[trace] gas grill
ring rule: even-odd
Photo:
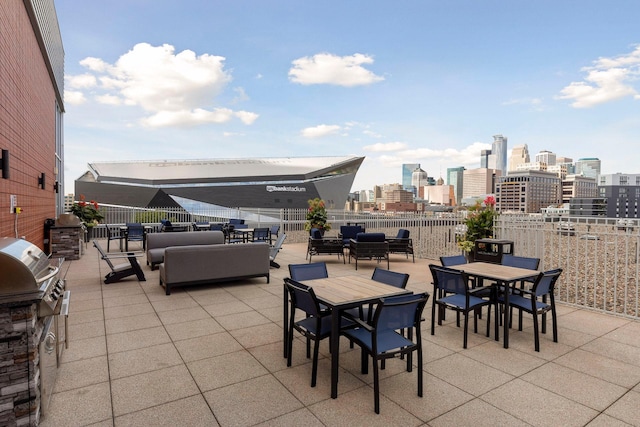
[[[58,275],[64,259],[50,259],[40,248],[23,239],[3,237],[0,242],[0,318],[9,319],[18,319],[12,324],[3,325],[0,329],[0,342],[23,342],[17,334],[26,334],[26,352],[30,354],[38,352],[40,358],[33,358],[34,367],[40,374],[34,377],[40,379],[40,394],[29,391],[30,399],[39,399],[39,410],[35,416],[36,420],[46,412],[53,389],[63,350],[68,345],[67,334],[67,318],[71,293],[65,289],[65,281]],[[15,325],[23,316],[12,316],[18,311],[32,317],[37,317],[36,321],[22,326]],[[29,424],[33,423],[33,414],[29,414]],[[0,420],[5,416],[0,409]],[[24,370],[20,368],[16,368],[17,373]]]

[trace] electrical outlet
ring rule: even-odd
[[[17,206],[17,195],[10,195],[10,213],[15,213],[15,209]]]

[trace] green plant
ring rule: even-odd
[[[309,231],[313,228],[317,228],[321,230],[327,231],[331,230],[331,224],[327,222],[327,213],[324,201],[318,198],[308,200],[309,208],[306,217],[305,230]]]
[[[71,208],[71,212],[75,215],[88,227],[92,227],[97,225],[104,219],[104,215],[99,211],[99,206],[97,202],[93,200],[86,202],[84,195],[80,195],[80,200],[74,203]]]
[[[457,246],[465,252],[469,252],[473,250],[476,239],[489,238],[493,237],[493,231],[494,219],[497,214],[495,210],[495,198],[489,195],[482,203],[478,200],[475,205],[469,208],[467,217],[465,221],[466,230],[464,234],[458,236]]]

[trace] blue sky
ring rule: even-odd
[[[371,189],[373,185],[401,182],[401,164],[419,162],[431,177],[446,177],[447,167],[479,168],[479,150],[489,148],[495,134],[507,136],[509,148],[526,143],[532,156],[545,149],[570,158],[600,157],[603,173],[640,173],[640,33],[638,26],[640,4],[637,0],[581,1],[545,0],[421,0],[284,1],[276,0],[55,0],[65,51],[65,191],[73,193],[73,181],[87,170],[86,164],[95,161],[344,155],[366,156],[352,190]]]

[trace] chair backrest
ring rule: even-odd
[[[358,242],[385,242],[385,234],[383,233],[358,233],[354,239]]]
[[[430,295],[426,292],[417,294],[399,296],[383,298],[377,306],[373,319],[372,325],[375,330],[375,336],[379,337],[401,329],[414,327],[419,328],[422,316],[422,312]]]
[[[399,238],[404,239],[409,238],[410,234],[409,230],[405,229],[399,229],[398,233],[396,237],[397,238]]]
[[[172,226],[172,224],[170,220],[166,219],[161,219],[160,222],[162,226],[170,226],[168,227]]]
[[[463,255],[456,255],[452,256],[441,256],[440,259],[442,266],[448,267],[449,266],[459,265],[468,263],[467,262],[467,258]]]
[[[328,275],[326,264],[323,260],[323,262],[310,263],[304,264],[289,264],[289,268],[290,278],[295,281],[300,281],[318,279],[330,277]]]
[[[378,282],[404,289],[408,282],[409,278],[409,274],[392,271],[376,267],[373,272],[372,279]]]
[[[98,241],[93,240],[93,244],[100,254],[102,259],[107,263],[111,270],[113,270],[114,266],[109,259],[103,249],[97,242]]]
[[[144,234],[144,228],[142,224],[140,223],[126,223],[127,231],[127,235],[129,240],[138,239],[142,239],[142,238]]]
[[[363,232],[363,228],[361,226],[357,225],[350,225],[346,226],[340,226],[340,233],[343,239],[347,239],[355,238],[358,233],[362,233]]]
[[[294,309],[300,309],[309,315],[318,317],[320,314],[320,306],[318,301],[312,288],[296,281],[286,278],[285,282],[291,298],[291,302]]]
[[[234,224],[234,229],[244,229],[248,228],[248,224],[240,223],[238,224]]]
[[[263,228],[254,228],[253,235],[253,240],[256,241],[266,241],[270,240],[270,229],[265,227]]]
[[[245,222],[245,220],[243,219],[235,219],[231,218],[233,219],[229,219],[229,224],[235,224],[233,225],[240,224],[244,224]]]
[[[429,265],[432,276],[434,285],[436,289],[440,289],[447,293],[466,294],[470,288],[470,283],[468,277],[464,272],[433,264]]]
[[[281,234],[283,235],[280,235],[276,241],[276,242],[270,249],[270,258],[271,260],[275,259],[275,258],[277,254],[280,250],[284,241],[287,237],[286,234]]]
[[[214,223],[209,225],[209,230],[216,231],[223,231],[223,224],[218,223]]]
[[[320,230],[316,228],[312,228],[310,234],[311,238],[314,239],[321,239],[323,238],[322,234]]]
[[[563,270],[560,268],[552,270],[540,273],[537,278],[532,290],[536,296],[540,296],[548,294],[552,294],[554,289],[555,284]]]
[[[278,236],[279,234],[280,229],[280,225],[274,225],[270,227],[270,232],[272,236]]]
[[[528,257],[516,256],[509,254],[503,254],[501,264],[507,266],[516,267],[534,270],[537,270],[539,266],[540,260],[539,258],[532,258]]]

